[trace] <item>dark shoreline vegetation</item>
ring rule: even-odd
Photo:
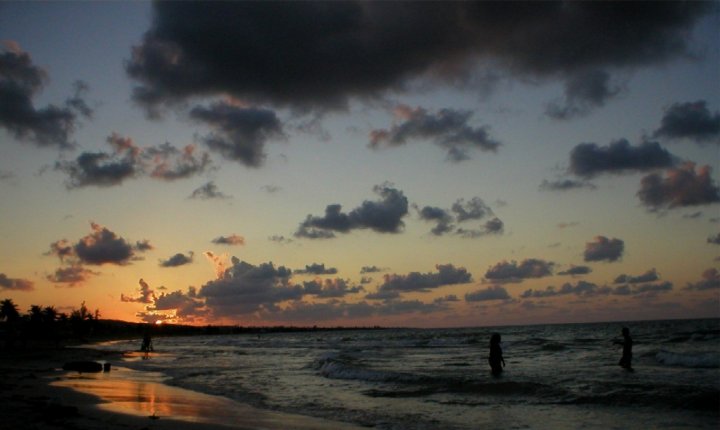
[[[333,327],[303,326],[284,326],[197,325],[179,324],[168,323],[155,324],[117,320],[101,319],[99,309],[91,312],[83,302],[79,308],[71,311],[70,315],[57,312],[53,306],[44,307],[33,304],[26,314],[21,314],[11,299],[0,300],[0,347],[9,350],[17,348],[40,347],[59,347],[126,339],[141,338],[147,333],[154,337],[210,335],[279,333],[288,332],[333,331],[370,330],[384,330],[379,326],[337,326]]]
[[[278,333],[292,333],[322,331],[383,330],[409,327],[359,326],[289,326],[285,325],[265,326],[219,325],[194,325],[169,323],[155,324],[140,322],[130,322],[121,320],[101,319],[99,309],[91,312],[83,301],[79,308],[71,311],[70,315],[57,312],[53,306],[44,307],[33,304],[26,314],[21,314],[11,299],[0,300],[0,350],[7,350],[30,348],[58,348],[117,340],[140,339],[146,334],[155,337]],[[632,324],[632,322],[608,321],[595,324]],[[548,323],[543,325],[569,325],[582,323]],[[488,326],[482,328],[488,330],[501,327]],[[643,321],[632,321],[636,323]]]

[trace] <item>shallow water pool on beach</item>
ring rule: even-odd
[[[204,393],[222,396],[257,408],[331,419],[379,429],[615,428],[717,428],[720,423],[720,320],[713,320],[628,322],[634,341],[634,373],[627,372],[616,365],[621,351],[611,342],[619,336],[621,323],[526,326],[470,329],[398,329],[181,337],[154,339],[157,353],[147,360],[134,359],[122,364],[135,370],[161,372],[170,384]],[[490,335],[497,331],[502,335],[506,369],[502,377],[492,377],[486,360]],[[100,347],[111,349],[138,349],[139,342],[114,342]]]

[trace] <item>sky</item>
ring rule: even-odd
[[[457,2],[267,2],[59,2],[0,2],[0,299],[11,298],[24,313],[31,305],[52,306],[64,313],[85,304],[106,319],[197,324],[450,327],[709,317],[720,317],[720,8],[714,2]]]

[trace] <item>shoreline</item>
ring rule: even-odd
[[[260,409],[223,397],[215,396],[164,384],[159,373],[132,370],[122,366],[124,354],[119,351],[106,351],[85,346],[53,349],[34,348],[12,351],[0,350],[0,415],[8,428],[32,428],[42,430],[69,428],[77,430],[122,430],[129,429],[186,430],[209,429],[214,430],[279,429],[356,429],[363,428],[351,424],[306,416]],[[108,361],[113,366],[108,373],[82,373],[61,370],[63,363],[76,360]]]

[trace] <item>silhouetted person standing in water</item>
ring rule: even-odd
[[[634,371],[631,364],[632,358],[632,350],[633,342],[627,327],[623,327],[622,330],[623,341],[616,341],[623,346],[623,351],[622,356],[618,364],[622,367],[629,371]]]
[[[143,358],[145,359],[149,358],[149,353],[154,350],[153,349],[151,337],[149,331],[146,331],[144,335],[143,340],[141,346],[141,351],[145,353],[145,354]]]
[[[501,341],[501,337],[499,333],[495,333],[491,336],[490,343],[490,353],[488,359],[491,369],[493,375],[499,375],[503,372],[503,368],[505,364],[500,343]]]

